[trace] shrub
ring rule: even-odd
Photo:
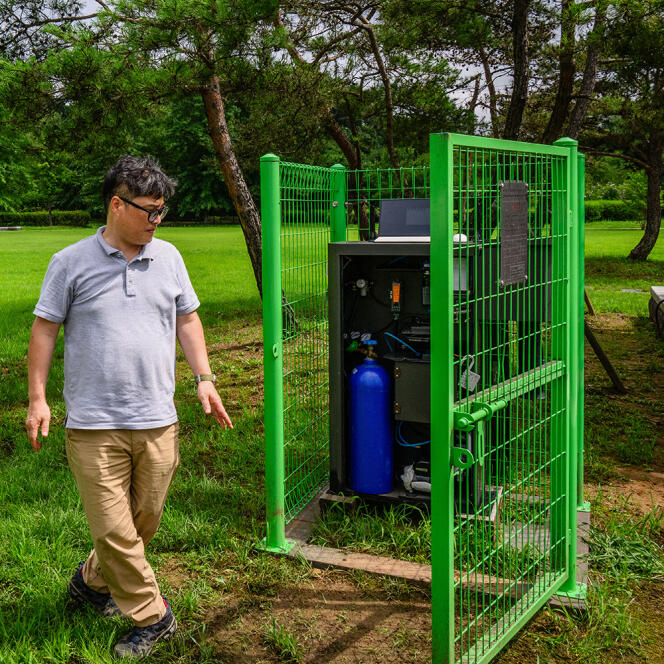
[[[168,216],[163,224],[170,227],[177,226],[214,226],[239,225],[240,223],[239,217],[235,216],[227,216],[223,217],[217,216],[209,216],[200,220],[189,220],[185,218],[175,218]]]
[[[627,221],[636,220],[642,220],[643,214],[639,209],[638,205],[631,201],[617,200],[587,200],[585,203],[585,218],[586,222],[605,220]]]
[[[0,212],[0,225],[5,226],[49,226],[49,215],[48,211],[34,211],[32,212],[18,212],[14,213],[4,212]],[[72,211],[59,211],[55,210],[51,212],[53,225],[63,226],[86,227],[91,221],[91,216],[89,212],[80,210]]]

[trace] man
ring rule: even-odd
[[[171,637],[178,626],[169,605],[161,595],[152,569],[145,559],[144,548],[158,528],[168,489],[179,462],[176,410],[173,403],[176,335],[196,380],[199,399],[206,413],[212,413],[222,428],[233,428],[217,391],[208,360],[202,325],[196,311],[199,303],[180,255],[173,245],[153,237],[168,209],[163,202],[173,194],[175,185],[152,159],[124,156],[105,174],[103,191],[107,222],[96,234],[58,252],[51,258],[37,305],[28,351],[29,407],[26,422],[28,437],[35,451],[41,447],[37,435],[48,436],[50,413],[44,392],[59,327],[64,324],[65,352],[66,452],[79,491],[95,546],[86,561],[80,564],[67,588],[76,601],[90,604],[103,615],[122,614],[133,619],[135,627],[114,646],[120,657],[147,656],[157,642]]]

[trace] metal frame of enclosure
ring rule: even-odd
[[[284,527],[327,485],[329,470],[329,412],[327,274],[328,243],[366,239],[379,201],[389,198],[430,198],[431,358],[431,470],[433,662],[489,662],[553,594],[580,597],[585,590],[576,579],[577,510],[583,509],[583,219],[584,161],[572,139],[562,139],[550,146],[450,134],[430,136],[430,167],[347,171],[340,165],[324,168],[282,162],[272,154],[261,158],[261,202],[263,233],[263,275],[267,532],[263,547],[276,553],[290,550]],[[515,183],[527,192],[526,273],[512,280],[505,270],[507,215],[503,187]],[[481,468],[488,491],[482,510],[501,500],[500,518],[491,522],[460,510],[458,475],[474,465]],[[475,391],[459,390],[460,361],[471,354],[481,377]],[[468,287],[455,286],[454,263],[467,265]],[[472,453],[458,444],[469,431],[477,440]]]

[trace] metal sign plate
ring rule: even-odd
[[[528,187],[525,182],[513,181],[500,182],[500,272],[500,287],[527,282],[528,243]]]

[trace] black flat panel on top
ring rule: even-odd
[[[415,198],[411,199],[385,199],[381,201],[380,211],[379,232],[379,237],[425,237],[430,235],[430,200],[426,198]]]

